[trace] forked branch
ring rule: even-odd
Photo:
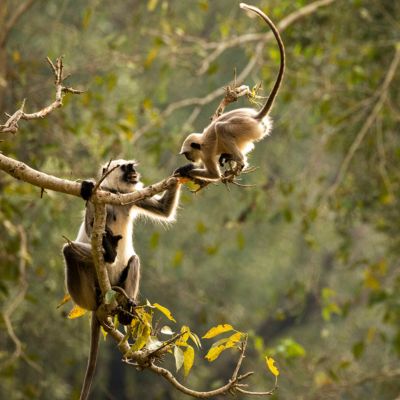
[[[63,103],[63,99],[66,93],[79,94],[83,93],[83,91],[64,86],[64,82],[70,75],[64,76],[64,68],[61,56],[57,58],[55,64],[47,56],[47,61],[52,69],[55,79],[56,92],[55,99],[51,104],[36,112],[32,113],[27,113],[24,111],[25,105],[25,100],[23,100],[21,107],[15,112],[12,115],[6,114],[9,118],[3,125],[0,125],[0,132],[5,133],[15,133],[19,130],[18,122],[21,120],[27,120],[40,119],[45,117],[56,109],[62,107]]]
[[[254,373],[248,372],[241,375],[239,373],[244,359],[247,346],[247,334],[240,346],[240,355],[231,377],[227,383],[216,389],[208,391],[200,391],[191,389],[179,382],[173,373],[167,369],[156,365],[161,356],[167,352],[170,348],[169,346],[162,346],[158,351],[150,351],[145,348],[142,350],[132,352],[128,343],[124,339],[124,335],[113,327],[108,326],[104,328],[119,344],[120,350],[124,355],[123,361],[127,364],[135,367],[141,370],[148,369],[154,373],[161,376],[165,379],[175,388],[183,393],[195,398],[212,398],[219,396],[240,392],[252,396],[272,396],[278,387],[276,380],[274,386],[270,391],[256,392],[246,390],[247,384],[240,383]],[[169,341],[169,345],[173,345],[176,340],[179,339],[178,335]]]

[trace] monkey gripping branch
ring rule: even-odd
[[[247,390],[247,385],[241,382],[254,372],[239,374],[247,346],[247,334],[235,330],[231,325],[225,324],[210,329],[202,338],[209,339],[228,332],[233,334],[218,341],[212,345],[206,356],[206,360],[213,361],[226,349],[235,348],[239,350],[238,361],[229,381],[219,388],[209,391],[198,391],[190,389],[179,382],[172,372],[160,366],[162,356],[173,352],[178,370],[183,366],[185,376],[189,373],[194,361],[194,348],[189,343],[190,339],[199,349],[201,342],[197,335],[186,326],[182,326],[179,333],[175,333],[168,327],[164,327],[158,333],[151,323],[154,311],[159,311],[171,321],[175,321],[168,309],[156,303],[136,306],[133,312],[133,319],[125,335],[120,331],[113,318],[119,305],[117,300],[121,297],[111,287],[103,255],[102,240],[105,229],[107,204],[124,205],[136,202],[153,196],[164,191],[177,183],[178,177],[171,176],[157,183],[131,193],[117,194],[101,189],[98,181],[90,198],[95,210],[93,232],[91,239],[93,256],[98,280],[102,295],[102,302],[92,318],[97,318],[106,333],[113,338],[122,354],[122,361],[140,370],[147,369],[164,378],[178,390],[194,398],[208,398],[237,392],[249,395],[262,396],[271,396],[277,388],[277,377],[279,373],[272,358],[266,358],[267,367],[275,377],[275,384],[271,390],[260,392]],[[34,169],[23,163],[0,153],[0,169],[15,178],[41,188],[42,194],[46,189],[75,196],[81,197],[81,183],[59,178]],[[62,57],[59,57],[54,64],[48,57],[47,60],[55,76],[56,97],[53,103],[34,113],[25,113],[24,108],[25,103],[12,115],[7,114],[8,119],[0,128],[0,133],[17,133],[19,128],[18,124],[19,120],[31,120],[43,118],[61,106],[66,93],[79,94],[83,91],[63,86],[64,81]],[[220,115],[227,104],[248,93],[247,86],[227,87],[226,94],[213,117]],[[173,335],[171,339],[161,341],[156,337],[160,334]]]

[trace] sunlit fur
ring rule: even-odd
[[[187,136],[182,145],[180,153],[184,155],[188,160],[197,164],[191,171],[183,167],[184,175],[201,180],[218,180],[222,177],[218,162],[221,154],[229,155],[230,160],[235,161],[235,172],[238,173],[248,165],[246,155],[254,148],[254,144],[270,134],[272,127],[272,123],[269,114],[283,78],[285,66],[285,55],[284,46],[278,30],[266,14],[256,7],[241,3],[239,7],[255,13],[260,16],[273,32],[280,51],[280,68],[274,85],[263,107],[258,111],[251,108],[241,108],[222,114],[208,125],[202,133],[193,133]]]
[[[167,204],[167,209],[163,209],[162,196],[158,195],[151,198],[127,205],[120,206],[112,205],[107,205],[107,227],[112,230],[114,236],[121,235],[122,239],[118,243],[118,249],[117,256],[113,264],[107,264],[110,281],[112,285],[118,282],[121,271],[126,265],[131,256],[136,254],[133,244],[134,224],[135,220],[140,216],[144,216],[154,221],[173,222],[175,218],[179,200],[180,184],[172,191],[174,192],[171,200],[171,204]],[[123,179],[125,173],[120,169],[124,166],[129,165],[137,166],[136,160],[125,160],[119,159],[103,165],[100,170],[99,180],[104,172],[112,170],[102,182],[100,186],[102,189],[114,191],[120,193],[129,193],[143,188],[144,186],[140,179],[140,173],[134,168],[135,172],[130,175],[132,182],[128,182]],[[86,243],[90,243],[90,239],[86,231],[85,224],[85,220],[81,225],[76,241]]]

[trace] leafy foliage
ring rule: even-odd
[[[336,190],[327,195],[376,102],[395,53],[399,35],[400,2],[385,0],[341,0],[291,24],[282,34],[288,56],[288,67],[283,86],[272,113],[274,128],[271,137],[258,144],[248,159],[259,170],[243,178],[245,183],[257,185],[249,190],[211,186],[194,197],[185,189],[177,222],[167,230],[142,223],[136,225],[135,246],[143,262],[142,295],[172,308],[174,317],[201,332],[228,320],[233,326],[245,326],[256,351],[245,359],[253,365],[272,355],[281,369],[279,397],[316,399],[361,398],[392,400],[400,391],[397,366],[400,353],[399,190],[400,147],[398,127],[400,97],[398,68],[384,96],[384,103],[358,146]],[[257,42],[244,42],[226,50],[208,64],[204,63],[217,47],[240,35],[266,31],[239,11],[238,1],[140,1],[114,2],[112,10],[100,1],[78,2],[41,2],[37,0],[10,32],[6,45],[0,48],[0,112],[13,112],[26,97],[26,111],[38,109],[52,97],[52,83],[43,57],[63,54],[74,85],[86,89],[84,96],[65,99],[64,107],[44,120],[21,124],[18,135],[1,139],[1,151],[47,172],[75,179],[92,177],[100,163],[111,158],[136,157],[146,185],[162,178],[184,162],[175,156],[185,133],[204,129],[220,98],[203,106],[193,105],[164,114],[169,105],[187,98],[201,98],[228,83],[236,66],[239,75],[255,52]],[[64,310],[55,308],[63,293],[62,236],[75,237],[84,202],[52,193],[43,193],[0,172],[0,308],[5,311],[27,286],[23,300],[11,315],[11,323],[27,357],[12,358],[16,348],[2,317],[0,325],[0,398],[55,399],[76,398],[87,353],[88,327],[86,317],[68,321]],[[137,374],[114,363],[113,351],[102,345],[99,374],[94,386],[94,398],[103,399],[111,392],[117,398],[181,398],[157,380]],[[252,87],[261,81],[266,95],[277,69],[275,44],[268,43],[244,83]],[[258,0],[253,2],[266,11],[277,22],[312,1]],[[191,383],[215,383],[227,370],[223,355],[211,366],[196,365],[187,378]],[[182,335],[183,373],[190,371],[192,350],[199,353],[195,339]],[[160,346],[153,340],[146,316],[141,327],[133,328],[140,346]],[[0,33],[16,6],[7,0],[0,10]],[[21,228],[29,241],[25,254],[21,254]],[[26,260],[26,273],[19,272],[21,260]],[[237,332],[225,331],[226,340]],[[33,361],[43,372],[26,362]],[[253,378],[258,385],[265,378]],[[146,312],[159,312],[151,306]],[[160,335],[170,330],[161,328]]]

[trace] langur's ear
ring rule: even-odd
[[[190,143],[191,148],[198,150],[200,150],[201,146],[199,143],[192,142],[191,145]]]

